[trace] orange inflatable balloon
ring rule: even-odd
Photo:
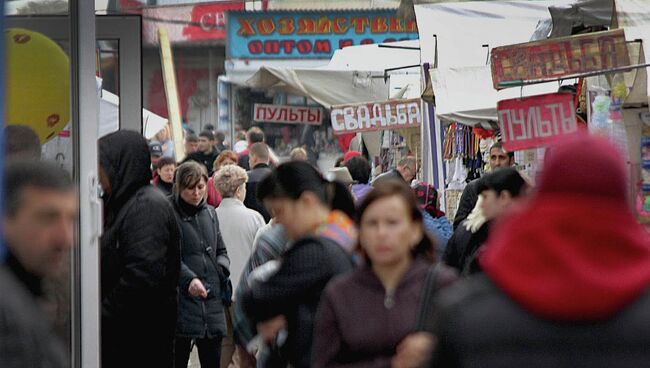
[[[18,28],[11,28],[6,31],[7,75],[7,125],[25,125],[31,127],[39,136],[41,143],[45,143],[55,137],[70,122],[70,59],[57,43],[40,33]]]

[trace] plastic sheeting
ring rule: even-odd
[[[574,1],[562,0],[553,1],[483,1],[415,5],[422,55],[422,63],[428,62],[433,65],[436,58],[436,38],[437,40],[437,59],[439,68],[453,68],[486,65],[488,58],[488,50],[498,46],[528,42],[533,34],[539,21],[551,19],[548,7],[552,5],[569,5]]]
[[[336,51],[328,65],[316,68],[295,68],[264,66],[247,81],[246,85],[252,88],[273,89],[308,97],[328,108],[334,105],[387,100],[389,96],[389,84],[383,79],[385,69],[421,64],[417,41],[404,41],[388,45],[410,47],[415,49],[383,48],[376,44],[349,47]],[[394,73],[404,73],[408,71],[419,75],[419,68],[399,70]]]
[[[501,100],[557,92],[559,85],[555,82],[526,86],[522,88],[512,88],[496,91],[492,85],[491,71],[488,65],[475,67],[431,69],[431,79],[436,98],[436,115],[440,118],[445,120],[459,122],[466,125],[473,126],[483,123],[485,128],[489,128],[488,121],[497,122],[497,102]]]
[[[650,14],[647,0],[615,0],[616,14],[615,24],[625,29],[626,36],[627,40],[641,40],[643,48],[643,58],[639,61],[645,63],[650,61]],[[646,67],[637,71],[634,89],[638,89],[645,90],[648,98],[648,103],[650,103],[650,74]],[[627,103],[637,101],[629,101],[628,99]]]

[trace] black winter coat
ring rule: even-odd
[[[247,190],[244,202],[245,206],[258,212],[263,216],[264,220],[268,223],[271,219],[271,215],[257,197],[257,188],[260,182],[272,172],[268,164],[258,164],[255,168],[247,172],[249,178],[246,187]]]
[[[179,230],[172,205],[160,191],[149,184],[151,177],[148,145],[140,134],[127,131],[118,131],[99,140],[100,163],[111,184],[111,194],[104,198],[105,220],[101,246],[102,368],[121,367],[173,367],[173,341],[176,322],[177,289],[180,266],[180,243]]]
[[[473,274],[479,270],[477,262],[477,258],[479,250],[487,240],[489,233],[489,223],[484,223],[475,234],[465,228],[465,224],[463,224],[456,229],[447,244],[443,258],[444,263],[451,267],[455,268],[460,274],[465,275]]]
[[[317,309],[322,294],[327,284],[333,277],[352,270],[352,264],[351,257],[334,241],[324,238],[307,237],[297,241],[283,256],[280,269],[265,282],[252,282],[250,288],[245,292],[240,301],[245,311],[256,323],[267,320],[280,315],[284,315],[288,323],[288,337],[281,349],[282,356],[288,360],[291,366],[299,368],[310,366],[313,332]]]
[[[458,204],[458,208],[455,215],[453,225],[455,231],[461,223],[465,220],[475,207],[478,200],[479,193],[478,192],[478,187],[480,183],[480,178],[468,183],[464,189]]]
[[[439,340],[432,367],[441,368],[472,368],[476,367],[531,368],[564,368],[585,367],[594,368],[627,367],[647,367],[650,360],[650,312],[650,292],[647,291],[608,320],[588,322],[556,322],[539,318],[529,312],[509,297],[490,280],[487,275],[482,274],[460,282],[440,292],[436,307],[437,313],[432,314],[434,331]]]
[[[177,218],[181,231],[181,251],[182,257],[179,284],[179,303],[176,335],[191,338],[198,338],[218,336],[223,336],[227,333],[224,309],[221,297],[220,281],[228,276],[230,263],[224,242],[222,238],[217,217],[213,207],[203,203],[197,208],[184,203],[177,195],[174,199],[174,205]],[[209,292],[206,299],[191,296],[188,291],[189,285],[194,278],[198,278]],[[213,260],[217,262],[218,268]]]

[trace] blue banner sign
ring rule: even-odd
[[[256,12],[241,12],[233,11],[228,13],[228,58],[233,59],[297,59],[301,58],[330,59],[335,50],[354,45],[382,43],[418,39],[416,21],[408,22],[397,17],[394,10],[369,11],[305,12],[286,11]]]

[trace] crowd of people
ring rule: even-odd
[[[150,142],[136,132],[119,131],[99,139],[99,165],[104,204],[104,230],[101,240],[101,367],[185,367],[195,346],[202,367],[637,367],[647,365],[650,315],[650,236],[637,222],[629,205],[623,156],[607,141],[581,134],[550,147],[536,185],[513,168],[514,156],[498,143],[490,149],[491,172],[466,185],[453,225],[440,209],[439,192],[432,185],[417,181],[417,161],[409,156],[399,161],[396,168],[374,178],[367,157],[350,150],[337,168],[323,172],[308,162],[305,150],[295,148],[288,162],[278,163],[259,128],[249,129],[245,147],[237,142],[230,151],[221,135],[208,130],[185,138],[186,160],[176,161],[166,131]],[[56,276],[73,244],[78,201],[70,176],[54,164],[38,160],[32,152],[17,152],[6,170],[6,205],[3,211],[4,237],[9,253],[0,272],[0,287],[13,295],[0,301],[0,367],[61,367],[68,366],[55,334],[35,301],[44,297],[43,281]]]

